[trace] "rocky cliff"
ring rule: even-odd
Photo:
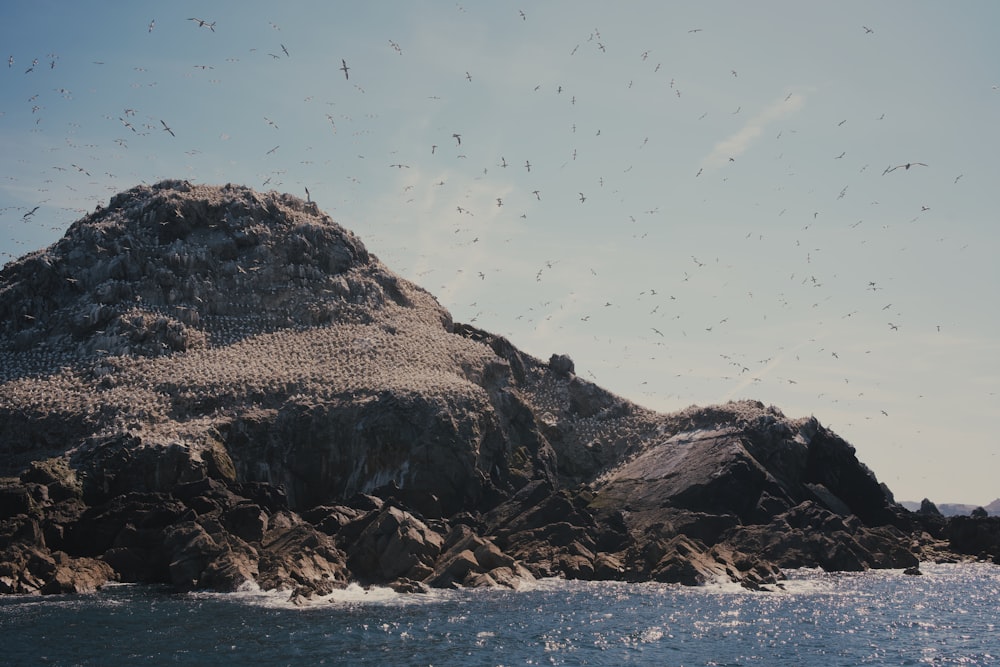
[[[547,362],[523,353],[504,338],[455,322],[428,292],[392,273],[353,235],[307,201],[237,186],[212,187],[169,181],[129,190],[71,226],[59,243],[4,266],[0,281],[0,591],[8,593],[86,591],[113,580],[229,590],[252,584],[312,596],[358,581],[417,591],[429,586],[516,585],[539,576],[697,583],[724,577],[755,588],[777,583],[783,567],[816,566],[839,570],[916,566],[920,557],[958,558],[939,522],[901,508],[844,441],[812,418],[795,420],[757,402],[740,402],[664,415],[645,410],[575,375],[572,359],[555,353]]]

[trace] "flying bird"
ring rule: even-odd
[[[914,162],[898,165],[887,169],[883,172],[883,176],[884,175],[893,171],[900,168],[904,168],[904,170],[908,170],[914,166],[929,166],[925,163],[919,162]]]
[[[216,22],[209,22],[205,20],[198,18],[190,18],[187,20],[195,21],[198,23],[198,27],[208,27],[214,33],[214,26]]]
[[[175,137],[176,136],[170,127],[161,119],[160,121],[163,126],[163,129]]]
[[[345,76],[345,79],[349,80],[349,76],[348,71],[350,69],[346,64],[346,60],[342,59],[342,67],[338,69],[344,72]]]
[[[21,218],[25,220],[31,216],[40,208],[39,206],[35,206],[34,208],[23,215]]]
[[[148,31],[150,34],[153,30],[155,25],[155,19],[151,20],[148,26]]]

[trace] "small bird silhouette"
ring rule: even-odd
[[[349,76],[348,71],[350,68],[346,65],[346,60],[342,59],[342,67],[338,69],[344,72],[346,81],[347,80],[349,80]]]
[[[888,168],[883,172],[883,175],[890,173],[900,168],[907,170],[914,166],[929,166],[925,163],[919,162],[914,162],[910,163],[907,163]]]
[[[215,32],[214,29],[216,22],[209,22],[205,20],[198,18],[190,18],[187,20],[196,21],[199,27],[207,27],[213,32]]]

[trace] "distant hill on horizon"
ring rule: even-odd
[[[942,515],[947,516],[958,516],[969,515],[976,509],[981,507],[987,511],[990,516],[1000,516],[1000,497],[985,505],[979,505],[959,503],[935,503]],[[920,501],[902,501],[898,504],[911,511],[917,511],[921,505]]]

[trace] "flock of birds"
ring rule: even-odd
[[[341,54],[330,46],[328,71],[337,73],[307,93],[300,105],[338,150],[316,157],[325,150],[289,145],[282,133],[302,115],[280,115],[262,108],[237,111],[244,119],[256,113],[262,131],[250,143],[268,142],[253,166],[258,179],[249,185],[304,193],[307,201],[329,202],[349,212],[358,207],[339,191],[364,192],[362,185],[379,179],[400,189],[391,195],[397,212],[384,220],[360,220],[368,232],[349,221],[342,221],[356,230],[374,252],[401,255],[403,267],[390,260],[386,264],[437,294],[460,318],[492,330],[507,326],[518,331],[546,332],[550,342],[594,326],[593,338],[611,343],[606,321],[622,320],[624,311],[640,315],[627,318],[631,341],[647,370],[639,391],[668,402],[686,401],[681,355],[664,358],[665,351],[689,338],[708,337],[750,320],[740,313],[718,312],[710,319],[690,320],[692,300],[709,301],[731,290],[738,277],[707,248],[690,256],[690,261],[663,266],[649,276],[650,287],[637,294],[615,293],[601,259],[575,256],[573,251],[552,245],[552,258],[523,269],[515,280],[490,255],[536,231],[553,215],[572,216],[570,205],[618,211],[609,225],[630,237],[619,254],[652,242],[658,232],[650,221],[669,219],[669,201],[635,204],[627,178],[650,175],[644,156],[658,141],[652,130],[634,141],[632,154],[615,151],[616,162],[584,182],[573,182],[574,169],[594,156],[598,142],[623,141],[621,128],[601,127],[604,116],[587,114],[603,92],[583,89],[578,82],[525,84],[525,92],[535,96],[530,105],[563,105],[567,114],[563,127],[543,130],[558,137],[539,142],[536,155],[523,143],[498,148],[482,134],[459,126],[462,102],[475,103],[475,87],[484,75],[463,64],[454,64],[454,76],[470,93],[431,90],[421,99],[410,97],[400,101],[424,107],[449,107],[422,136],[421,154],[411,150],[389,155],[369,152],[369,134],[388,131],[376,107],[363,114],[365,86],[375,86],[373,69],[351,53]],[[823,212],[818,209],[802,216],[790,254],[795,253],[797,268],[780,294],[747,293],[739,303],[757,316],[770,308],[803,310],[824,307],[820,294],[828,283],[847,279],[817,269],[821,252],[806,239]],[[622,73],[620,96],[655,79],[675,104],[690,104],[698,83],[668,74],[671,64],[656,61],[656,50],[618,41],[596,28],[565,47],[565,58],[587,58],[588,68],[611,50],[635,49],[635,72]],[[114,149],[120,154],[156,135],[174,145],[156,144],[155,151],[186,151],[196,174],[204,149],[192,146],[169,109],[139,112],[139,103],[105,113],[109,120],[121,124]],[[768,352],[720,349],[715,369],[724,387],[753,386],[773,375],[786,386],[800,383],[786,361],[800,352],[781,340]],[[431,206],[427,202],[449,201],[448,217],[428,223],[440,253],[423,258],[394,243],[394,226],[422,224]],[[121,178],[107,171],[102,179],[97,168],[114,169],[110,163],[84,160],[100,148],[75,145],[71,135],[63,152],[78,156],[50,168],[86,176],[101,189],[121,190]],[[6,223],[38,224],[41,219],[64,226],[54,203],[64,196],[43,189],[45,199],[28,207],[13,207],[0,211]],[[513,326],[498,320],[498,310],[478,288],[504,279],[524,305]],[[893,335],[905,327],[905,318],[888,297],[874,305],[846,309],[841,318],[880,318],[882,331]],[[258,45],[248,50],[266,62],[289,62],[296,56],[296,44],[278,34],[282,28],[272,23],[275,47]],[[932,168],[917,155],[895,158],[880,174],[886,178]],[[178,17],[205,38],[216,39],[226,28],[221,18]],[[712,165],[692,165],[689,178],[700,184],[712,177],[723,183],[734,176]],[[235,57],[189,63],[197,76],[240,60]],[[809,346],[814,355],[837,361],[849,354],[819,341]],[[888,294],[891,288],[866,276],[854,276],[859,291]],[[38,76],[41,59],[34,59],[24,72],[14,67],[18,61],[12,54],[8,60],[9,75]],[[37,98],[27,100],[39,128],[44,131],[44,102]],[[382,44],[387,53],[405,60],[404,45],[390,38]],[[701,39],[711,27],[692,26],[677,31],[691,39]],[[738,65],[724,73],[728,83],[741,82],[746,74]],[[316,112],[312,99],[332,89],[326,108]],[[690,108],[690,123],[720,111]],[[142,88],[153,86],[142,62],[136,66]],[[736,118],[746,117],[745,105],[736,103],[725,113]],[[887,417],[886,406],[872,405],[868,418]],[[706,276],[713,271],[725,284],[721,287],[693,287],[714,282]],[[876,31],[868,26],[856,26],[865,39],[876,39]],[[334,171],[341,182],[329,186],[321,173]],[[532,15],[519,9],[512,19],[528,24]],[[612,346],[610,356],[626,357],[634,352]],[[736,152],[722,159],[738,167],[743,158]],[[774,242],[750,230],[746,241]],[[50,53],[49,69],[58,73],[59,57]],[[443,256],[465,256],[469,261],[441,262]],[[145,29],[149,34],[163,26],[151,19]],[[846,197],[851,184],[840,189],[836,201]],[[668,376],[676,385],[669,389],[659,376]],[[920,204],[919,216],[931,210],[928,202]],[[503,127],[497,135],[510,138],[510,127]],[[434,203],[432,216],[440,215],[444,207]],[[858,173],[878,175],[865,164]],[[797,101],[791,92],[784,100],[790,106]],[[223,79],[210,79],[212,86],[223,87]],[[547,151],[550,145],[560,145],[558,155]],[[610,361],[604,369],[611,374],[617,363]],[[846,150],[830,158],[845,161]],[[455,299],[475,294],[471,303]],[[70,95],[67,89],[58,88],[56,95]],[[641,166],[632,171],[632,155]],[[956,185],[963,176],[949,175]],[[579,365],[594,368],[592,359]],[[864,390],[852,392],[860,400]],[[11,238],[10,246],[24,242]],[[583,369],[594,380],[602,379]]]

